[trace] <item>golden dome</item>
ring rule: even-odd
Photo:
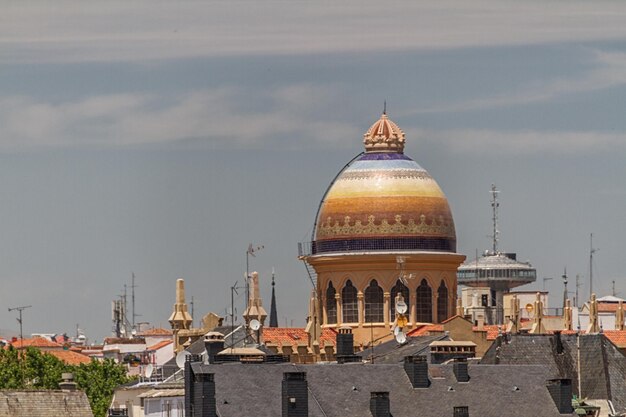
[[[384,114],[364,135],[366,152],[350,163],[338,176],[328,189],[318,212],[313,245],[313,253],[332,252],[344,252],[381,250],[392,251],[397,250],[456,251],[456,237],[453,219],[446,197],[434,179],[412,159],[403,154],[404,132]]]

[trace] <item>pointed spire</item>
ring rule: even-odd
[[[272,288],[271,302],[270,315],[270,320],[269,327],[278,327],[278,322],[276,305],[275,290],[275,283],[274,270],[272,270],[272,284],[271,282]]]

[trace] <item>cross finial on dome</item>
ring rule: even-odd
[[[383,113],[378,121],[373,124],[364,135],[364,143],[366,152],[378,152],[403,153],[405,138],[404,132],[392,121],[387,117],[386,110],[386,101],[385,99]]]

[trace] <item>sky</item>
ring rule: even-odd
[[[0,329],[5,334],[18,332],[17,314],[7,308],[31,305],[23,314],[24,333],[74,333],[77,325],[95,342],[111,333],[111,303],[136,276],[136,320],[167,327],[177,278],[185,278],[188,302],[193,294],[195,318],[211,310],[224,316],[230,304],[230,287],[244,280],[247,246],[264,246],[248,264],[260,273],[261,293],[269,311],[271,270],[275,270],[279,323],[303,327],[311,286],[304,266],[297,258],[297,242],[308,242],[320,198],[337,172],[362,149],[362,135],[379,116],[386,100],[388,115],[406,132],[406,153],[429,171],[447,195],[456,222],[458,251],[470,257],[491,247],[490,184],[500,189],[500,248],[537,267],[538,282],[522,289],[553,291],[551,306],[558,306],[564,268],[570,277],[570,290],[579,273],[581,299],[588,296],[590,233],[594,235],[594,292],[609,295],[614,281],[617,294],[625,297],[626,178],[626,4],[618,1],[369,1],[146,1],[72,2],[4,2],[0,19],[0,300]],[[243,312],[243,291],[238,290],[236,311]]]

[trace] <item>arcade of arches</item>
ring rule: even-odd
[[[372,339],[387,339],[392,337],[390,331],[395,319],[395,298],[400,292],[408,306],[408,330],[422,323],[440,323],[455,314],[457,285],[456,280],[456,269],[463,255],[421,252],[406,256],[409,260],[403,273],[405,280],[398,280],[400,273],[397,268],[396,256],[389,254],[369,254],[365,256],[325,256],[323,260],[311,259],[318,273],[318,295],[321,307],[320,318],[323,327],[336,328],[347,326],[352,328],[356,340],[365,345]]]

